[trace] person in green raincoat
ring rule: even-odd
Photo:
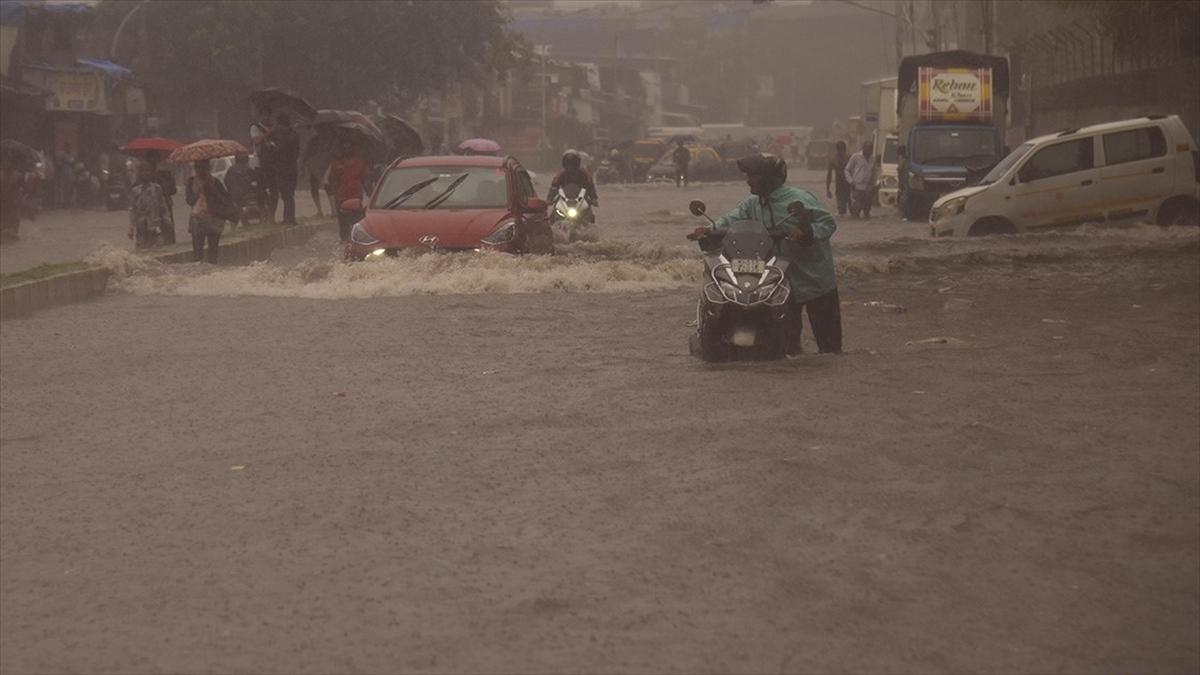
[[[742,220],[758,221],[771,230],[782,228],[788,230],[788,235],[780,244],[782,257],[790,261],[788,273],[791,290],[792,311],[788,355],[800,353],[801,310],[805,310],[820,353],[838,353],[842,351],[842,329],[839,299],[830,240],[836,229],[836,221],[812,193],[786,184],[787,166],[782,158],[769,154],[756,154],[737,160],[737,167],[744,173],[752,194],[729,213],[715,221],[714,227],[718,229],[728,228],[731,223]],[[811,216],[810,223],[797,226],[797,218],[789,219],[789,204],[802,203]],[[707,228],[698,228],[698,234]]]

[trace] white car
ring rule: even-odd
[[[1148,222],[1162,224],[1195,224],[1200,215],[1200,151],[1178,115],[1152,115],[1140,118],[1068,130],[1032,139],[1011,152],[976,185],[958,190],[936,200],[930,213],[930,226],[933,236],[1017,233],[1096,222]]]

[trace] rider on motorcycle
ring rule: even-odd
[[[559,188],[569,184],[576,184],[587,191],[587,200],[594,207],[598,207],[598,197],[595,184],[590,173],[581,166],[581,156],[577,151],[568,149],[562,156],[562,169],[554,177],[550,186],[547,201],[552,208],[557,198]]]
[[[754,154],[738,160],[736,165],[745,175],[752,194],[728,214],[715,221],[714,228],[722,229],[739,220],[755,220],[775,232],[779,226],[789,231],[780,245],[780,256],[790,261],[788,275],[791,288],[792,320],[788,351],[790,356],[800,352],[801,308],[805,308],[820,353],[840,352],[842,348],[842,331],[839,299],[829,239],[836,229],[836,222],[812,193],[786,184],[787,166],[782,158],[769,154]],[[803,203],[811,216],[810,224],[794,226],[782,222],[789,217],[789,206],[795,202]],[[704,237],[709,228],[700,227],[694,233]]]

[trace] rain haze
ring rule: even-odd
[[[0,0],[0,672],[547,673],[1200,672],[1200,11],[1188,0],[647,0],[345,1]]]

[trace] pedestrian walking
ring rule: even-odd
[[[249,225],[248,219],[256,209],[249,208],[257,203],[253,172],[249,164],[249,157],[245,155],[237,155],[234,161],[234,165],[227,170],[224,181],[225,186],[231,198],[238,209],[238,217],[236,224],[242,226]]]
[[[875,187],[879,177],[879,167],[873,155],[873,144],[870,140],[862,144],[862,150],[849,159],[845,168],[844,173],[852,188],[851,196],[850,211],[852,217],[859,217],[870,218],[870,212],[874,199]]]
[[[845,169],[849,159],[845,141],[837,141],[835,154],[827,160],[826,190],[827,198],[833,199],[835,193],[831,191],[831,181],[836,189],[836,202],[838,215],[846,215],[849,204],[851,193],[851,186],[845,175]]]
[[[352,211],[341,208],[344,201],[355,199],[362,199],[364,191],[364,177],[367,169],[364,160],[355,156],[353,143],[348,140],[343,140],[339,147],[339,156],[329,166],[329,182],[333,190],[333,208],[337,215],[340,239],[344,242],[349,240],[351,228],[361,215],[361,211]]]
[[[684,144],[683,140],[677,140],[677,146],[672,154],[672,158],[675,168],[676,177],[675,177],[677,188],[681,185],[686,186],[689,184],[689,166],[691,157],[691,153]]]
[[[128,235],[135,243],[135,249],[151,248],[166,243],[168,230],[173,235],[174,229],[168,205],[161,186],[156,179],[156,170],[149,161],[139,163],[137,170],[137,179],[130,191],[129,209],[130,223]]]
[[[185,198],[187,203],[191,208],[188,229],[192,239],[194,258],[195,262],[206,261],[212,264],[217,264],[220,238],[227,220],[236,220],[237,216],[236,209],[225,187],[211,173],[211,161],[206,159],[193,162],[193,176],[189,178],[186,185]]]

